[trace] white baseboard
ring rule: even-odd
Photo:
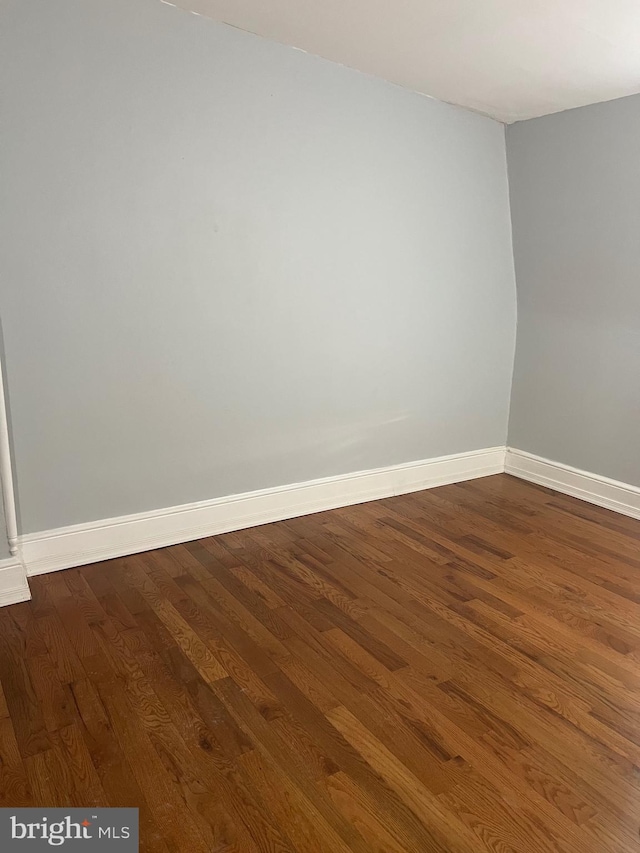
[[[13,557],[0,560],[0,607],[20,602],[29,600],[31,596],[24,567],[16,558]]]
[[[132,515],[103,520],[19,536],[18,541],[21,555],[30,576],[100,561],[276,521],[504,472],[505,447],[496,447],[321,479]]]
[[[505,472],[517,477],[631,517],[640,518],[640,488],[537,456],[523,451],[507,448],[505,466]]]
[[[196,539],[322,511],[505,472],[529,481],[635,518],[640,518],[640,488],[511,448],[496,447],[257,491],[19,536],[19,551],[28,576],[36,575],[150,550]],[[0,562],[0,606],[30,598],[24,567],[14,558]]]

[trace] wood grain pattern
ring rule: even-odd
[[[640,523],[502,474],[489,478],[327,512],[36,578],[32,581],[33,601],[0,610],[0,805],[139,806],[142,850],[151,853],[348,853],[577,853],[621,853],[638,850],[640,821]]]

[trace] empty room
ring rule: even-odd
[[[640,845],[640,4],[624,0],[403,0],[277,0],[0,0],[0,852],[141,853],[632,853]]]

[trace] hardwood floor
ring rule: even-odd
[[[33,601],[0,610],[0,806],[140,806],[142,851],[205,853],[269,851],[498,853],[601,853],[639,850],[640,810],[640,523],[503,475],[301,518],[32,579]]]

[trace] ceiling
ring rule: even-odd
[[[467,107],[507,123],[640,92],[640,0],[170,0],[178,6],[385,79],[430,96]]]

